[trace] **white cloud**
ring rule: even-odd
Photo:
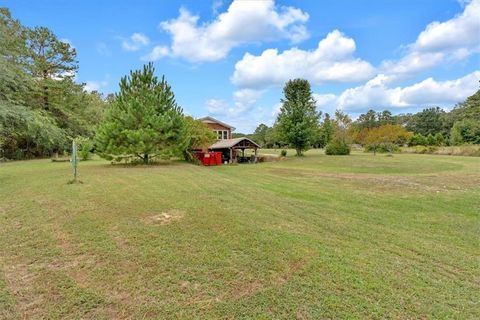
[[[150,42],[149,38],[145,35],[141,33],[133,33],[128,39],[124,39],[122,42],[122,48],[128,51],[137,51],[143,47],[148,45]]]
[[[295,43],[303,40],[309,36],[304,24],[309,18],[308,14],[296,8],[290,7],[276,7],[273,0],[253,1],[234,0],[230,5],[227,11],[219,15],[211,22],[199,24],[199,16],[193,15],[185,8],[181,8],[178,18],[159,23],[161,28],[171,34],[172,42],[170,50],[173,56],[180,57],[191,62],[216,61],[226,57],[232,48],[243,44],[282,39],[288,39]]]
[[[108,76],[108,74],[105,79],[101,81],[93,81],[93,80],[85,82],[84,90],[90,92],[96,91],[99,92],[103,89],[108,86],[108,79],[107,81]]]
[[[352,88],[346,90],[338,96],[331,94],[317,94],[314,96],[317,101],[317,106],[323,108],[332,106],[349,111],[353,111],[364,110],[368,108],[397,108],[437,106],[447,107],[464,100],[478,89],[478,82],[480,79],[480,70],[457,79],[441,81],[437,81],[430,77],[422,81],[406,87],[388,87],[389,81],[388,76],[381,74],[369,81],[364,85]]]
[[[142,60],[147,61],[156,61],[164,57],[169,55],[169,51],[168,47],[162,46],[155,46],[151,51],[151,52],[141,58]]]
[[[243,87],[266,87],[270,85],[280,85],[293,78],[305,78],[316,84],[328,82],[352,82],[369,79],[373,74],[374,69],[369,63],[353,56],[356,49],[355,40],[347,37],[338,30],[334,30],[321,40],[315,50],[306,51],[297,48],[293,48],[279,53],[277,49],[268,49],[258,56],[246,53],[242,59],[236,63],[234,73],[231,79],[234,84]]]
[[[225,100],[217,99],[210,99],[205,102],[205,104],[206,108],[209,114],[218,115],[224,115],[228,114],[230,108],[228,104]]]
[[[480,43],[480,0],[474,0],[469,3],[461,14],[445,22],[433,22],[428,25],[425,30],[420,33],[416,41],[413,45],[413,50],[420,51],[435,52],[449,50],[455,50],[461,48],[479,49]]]
[[[480,52],[480,0],[475,0],[464,2],[465,8],[462,13],[444,22],[432,22],[419,34],[415,42],[407,46],[407,53],[400,59],[396,61],[385,61],[382,65],[382,72],[390,74],[392,79],[400,79],[417,74],[422,71],[430,69],[446,62],[455,61],[460,61],[468,58],[471,54]]]
[[[244,89],[234,91],[233,96],[233,105],[229,104],[227,101],[220,99],[210,99],[205,102],[206,107],[208,112],[213,115],[221,115],[235,118],[244,113],[251,111],[251,109],[255,107],[255,104],[259,98],[263,95],[264,91],[262,90]]]

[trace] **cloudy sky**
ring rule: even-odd
[[[158,0],[122,1],[12,0],[0,2],[0,6],[9,7],[14,16],[29,26],[42,25],[51,28],[60,38],[70,42],[77,50],[80,68],[77,80],[86,83],[86,89],[108,93],[117,91],[120,77],[150,61],[154,61],[158,75],[165,74],[185,112],[194,116],[212,115],[237,127],[237,131],[250,132],[261,122],[272,124],[278,109],[284,83],[291,78],[305,78],[310,81],[320,110],[331,113],[338,107],[354,116],[371,108],[378,110],[389,109],[395,113],[412,112],[430,106],[451,107],[479,89],[480,71],[480,0],[371,0],[367,1],[349,0],[323,1],[276,0],[194,1]]]

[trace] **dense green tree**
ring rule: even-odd
[[[24,106],[8,105],[0,102],[0,158],[17,159],[30,158],[40,156],[48,156],[53,152],[64,149],[67,145],[67,138],[65,133],[62,129],[58,128],[52,119],[42,111],[38,110],[32,110]]]
[[[26,64],[25,57],[27,50],[25,42],[26,36],[26,30],[18,20],[13,19],[8,9],[4,8],[0,8],[0,101],[7,101],[10,103],[18,105],[24,105],[28,99],[28,93],[31,88],[32,83],[32,79],[25,71]]]
[[[453,145],[458,145],[468,143],[476,144],[480,144],[480,121],[476,121],[475,119],[464,119],[466,120],[456,121],[451,130],[450,137],[450,143]]]
[[[325,150],[326,155],[346,155],[350,154],[350,144],[352,140],[352,121],[348,114],[340,110],[335,110],[334,129],[334,133],[332,138],[330,142],[326,145]]]
[[[360,130],[361,129],[368,128],[372,128],[378,126],[377,115],[377,114],[374,110],[370,109],[365,114],[361,114],[357,120],[356,122]]]
[[[407,130],[427,136],[430,134],[434,135],[439,132],[447,135],[449,129],[446,120],[446,112],[438,107],[434,107],[425,109],[418,113],[414,114],[410,120],[406,125]]]
[[[425,146],[428,145],[428,142],[426,137],[420,134],[415,134],[409,139],[408,144],[410,146],[414,146],[421,145]]]
[[[284,95],[284,99],[281,100],[282,104],[277,120],[278,128],[282,136],[288,144],[295,148],[297,156],[301,156],[303,152],[311,146],[315,139],[315,135],[317,131],[320,114],[316,109],[315,100],[313,99],[310,85],[308,81],[303,79],[294,79],[287,82],[283,90]]]
[[[318,129],[317,139],[315,143],[315,147],[322,148],[323,148],[332,140],[334,133],[334,123],[329,114],[325,113],[323,120]]]
[[[253,140],[257,143],[262,147],[266,147],[267,141],[267,135],[269,131],[271,128],[266,125],[262,123],[259,125],[258,125],[254,132],[252,136],[252,140]]]
[[[26,42],[28,50],[27,53],[29,62],[28,66],[31,73],[36,82],[36,95],[40,98],[43,109],[50,111],[58,106],[53,106],[49,98],[53,95],[62,95],[62,86],[65,85],[62,80],[71,80],[78,68],[78,63],[76,60],[76,50],[68,43],[60,41],[48,28],[42,27],[37,27],[28,30]]]
[[[399,125],[386,124],[380,126],[369,129],[362,142],[366,149],[367,150],[373,151],[375,156],[378,149],[384,150],[389,152],[393,152],[397,148],[405,144],[411,138],[413,134],[407,131]]]
[[[381,112],[380,112],[377,114],[378,122],[379,125],[396,124],[396,121],[394,117],[390,111],[389,110],[385,110]]]
[[[458,121],[466,119],[471,119],[480,122],[480,90],[477,90],[473,95],[468,97],[465,101],[459,104],[450,112],[451,116],[452,122]]]
[[[168,158],[176,154],[180,154],[188,147],[187,130],[182,109],[176,103],[173,91],[163,76],[160,82],[154,74],[154,64],[150,63],[141,70],[131,71],[129,76],[123,77],[120,82],[120,90],[107,112],[105,121],[100,125],[97,131],[97,149],[103,157],[109,159],[127,157],[138,157],[147,165],[155,157],[163,157]]]
[[[185,160],[190,161],[194,161],[195,157],[192,151],[195,150],[205,150],[212,144],[216,141],[216,137],[215,133],[202,122],[198,120],[196,120],[189,116],[188,115],[185,119],[186,130],[188,139],[188,143],[183,153]]]

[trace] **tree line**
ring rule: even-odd
[[[102,120],[104,111],[109,102],[97,92],[86,92],[83,84],[76,83],[75,78],[78,68],[75,49],[68,43],[59,40],[53,32],[44,27],[28,28],[12,17],[8,9],[0,7],[0,159],[24,159],[47,156],[67,149],[72,137],[92,138],[94,134],[94,127]]]
[[[333,118],[327,113],[323,114],[315,109],[315,103],[308,80],[300,79],[288,81],[284,88],[284,97],[281,101],[282,105],[280,112],[273,126],[261,124],[249,135],[239,134],[235,136],[248,136],[265,148],[274,148],[295,147],[298,156],[309,148],[326,148],[326,154],[349,154],[351,144],[358,144],[370,151],[392,151],[400,146],[432,145],[436,146],[470,144],[480,144],[480,89],[463,102],[458,104],[450,111],[446,111],[438,107],[425,108],[421,112],[393,115],[389,110],[378,112],[370,110],[360,115],[356,120],[352,120],[349,115],[340,110],[336,110]]]
[[[76,83],[75,78],[79,67],[76,51],[68,42],[62,41],[50,30],[44,27],[25,27],[19,20],[14,19],[7,8],[0,8],[0,159],[26,159],[38,157],[46,157],[69,151],[72,139],[80,144],[79,152],[82,159],[88,159],[92,150],[107,159],[119,161],[140,161],[148,164],[156,159],[180,156],[188,160],[194,160],[191,150],[207,146],[215,140],[214,134],[200,122],[184,115],[181,107],[177,105],[173,92],[164,77],[160,81],[154,74],[153,64],[144,65],[143,70],[136,70],[121,79],[118,93],[105,96],[98,92],[86,92],[84,83]]]
[[[81,158],[87,158],[93,150],[106,159],[117,161],[138,161],[146,164],[161,158],[182,157],[188,160],[194,160],[192,150],[205,148],[215,140],[214,134],[203,123],[184,115],[182,108],[176,103],[174,93],[164,77],[158,78],[151,63],[138,70],[134,70],[120,80],[119,92],[105,96],[97,92],[86,92],[84,84],[74,82],[79,67],[75,49],[69,43],[59,40],[52,31],[44,27],[28,28],[12,17],[8,9],[0,7],[0,159],[24,159],[49,156],[68,150],[73,138],[80,143]],[[309,82],[304,79],[294,79],[287,82],[283,89],[280,111],[273,127],[261,123],[250,137],[265,148],[293,147],[299,156],[310,148],[325,148],[326,154],[349,154],[351,144],[358,144],[374,152],[382,150],[391,151],[402,145],[454,145],[468,143],[480,143],[480,90],[448,112],[437,107],[425,109],[418,113],[394,115],[389,111],[377,112],[370,110],[353,121],[350,116],[339,109],[332,116],[317,110]]]

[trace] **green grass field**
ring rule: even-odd
[[[391,157],[359,153],[344,157],[326,156],[317,151],[310,151],[302,158],[289,157],[281,162],[213,167],[201,167],[179,162],[147,167],[113,166],[101,160],[82,162],[79,169],[82,184],[67,185],[71,175],[71,164],[37,160],[0,164],[0,319],[26,318],[163,319],[216,319],[433,318],[479,319],[480,312],[480,158],[402,154]]]

